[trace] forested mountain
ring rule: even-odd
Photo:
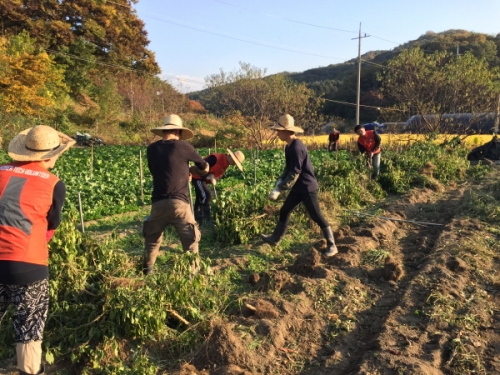
[[[483,58],[487,61],[490,68],[500,67],[500,33],[495,36],[461,30],[449,30],[441,33],[428,32],[416,40],[408,42],[389,51],[372,51],[362,55],[361,93],[362,101],[365,105],[384,106],[390,104],[383,101],[378,92],[380,88],[380,81],[375,77],[388,62],[405,50],[409,50],[418,47],[428,55],[438,51],[444,51],[456,54],[462,54],[469,52],[479,59]],[[299,82],[303,82],[317,94],[327,99],[356,103],[357,59],[353,59],[341,64],[330,65],[326,67],[312,69],[299,73],[283,73],[289,75],[292,80]],[[355,116],[355,107],[331,102],[326,102],[323,108],[323,114],[330,116],[336,116],[344,118],[351,118]],[[373,109],[365,109],[360,113],[363,121],[372,121],[378,119],[379,113]],[[406,120],[407,114],[400,118],[396,117],[387,120]]]
[[[378,77],[388,63],[403,52],[419,47],[427,56],[437,52],[447,52],[454,55],[458,54],[463,55],[468,52],[478,59],[484,58],[490,68],[500,67],[500,34],[495,36],[461,30],[449,30],[440,33],[428,32],[417,39],[406,43],[388,51],[371,51],[362,55],[361,85],[361,102],[365,105],[376,107],[386,107],[395,104],[388,97],[381,92],[381,81]],[[326,118],[338,118],[351,119],[355,118],[355,106],[335,102],[339,101],[352,103],[356,103],[357,71],[358,73],[357,57],[345,62],[320,68],[316,68],[300,72],[284,72],[278,74],[289,77],[292,81],[305,84],[318,97],[326,99],[320,111]],[[360,110],[361,121],[365,122],[377,120],[382,121],[405,121],[411,112],[386,113],[382,116],[376,108],[365,107]],[[210,88],[202,91],[189,94],[190,98],[199,100],[205,105],[209,96]],[[218,110],[208,105],[210,111]]]
[[[357,59],[301,72],[285,72],[266,77],[265,68],[242,63],[239,71],[209,76],[209,89],[185,96],[157,76],[160,71],[153,51],[148,49],[149,42],[143,22],[132,7],[136,0],[1,0],[0,8],[0,120],[4,125],[2,135],[4,144],[21,129],[41,123],[53,126],[65,132],[87,131],[96,135],[113,137],[114,142],[142,143],[152,138],[149,129],[160,123],[167,113],[181,113],[192,112],[223,116],[225,124],[247,131],[258,146],[265,143],[260,130],[265,129],[276,113],[289,112],[310,131],[315,131],[320,124],[333,119],[350,127],[354,121],[357,83]],[[441,33],[429,32],[417,39],[388,51],[372,51],[362,55],[360,121],[403,121],[413,114],[449,111],[490,111],[496,107],[500,64],[500,34],[495,36],[460,30],[451,30]],[[408,83],[421,86],[418,92],[409,88]]]

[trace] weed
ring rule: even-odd
[[[362,254],[362,264],[366,264],[374,266],[379,266],[385,262],[385,259],[391,254],[387,251],[382,249],[372,249],[368,250]]]
[[[467,373],[482,374],[486,374],[486,370],[479,355],[475,351],[472,345],[464,343],[459,336],[448,343],[449,349],[451,353],[446,365],[453,374],[463,374]]]

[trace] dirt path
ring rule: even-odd
[[[325,262],[318,251],[320,244],[297,256],[294,265],[268,274],[252,275],[249,280],[256,292],[241,309],[224,321],[214,322],[210,337],[202,348],[193,356],[192,365],[185,365],[180,374],[313,374],[318,375],[373,374],[431,374],[500,373],[500,326],[498,273],[500,269],[497,240],[479,221],[463,218],[464,208],[469,204],[467,192],[478,187],[467,184],[450,188],[445,192],[415,190],[403,198],[386,206],[382,216],[443,224],[442,226],[416,226],[411,224],[377,219],[341,228],[336,234],[340,254]]]

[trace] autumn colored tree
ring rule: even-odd
[[[13,115],[34,116],[45,118],[57,108],[62,105],[67,95],[67,88],[63,81],[64,79],[63,70],[56,65],[45,51],[36,50],[34,40],[30,38],[27,32],[23,32],[18,35],[10,38],[0,37],[0,112]]]
[[[66,54],[71,47],[79,44],[78,39],[96,47],[95,55],[99,60],[104,62],[151,73],[159,73],[159,68],[155,60],[154,53],[146,48],[149,43],[143,21],[139,19],[132,6],[137,0],[116,0],[112,1],[100,0],[1,0],[0,5],[0,16],[4,33],[9,36],[15,35],[25,30],[36,40],[37,44],[52,54]],[[73,48],[72,52],[76,58],[85,58],[85,50],[82,57],[78,53],[78,49]]]

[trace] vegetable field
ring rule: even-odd
[[[145,148],[111,146],[70,150],[61,157],[55,171],[68,187],[63,222],[50,243],[51,304],[44,342],[48,374],[201,374],[264,374],[433,373],[437,374],[494,373],[500,354],[497,347],[500,318],[496,305],[498,301],[500,199],[497,178],[487,166],[469,167],[466,157],[468,150],[457,145],[417,141],[403,147],[383,149],[381,174],[377,180],[370,180],[363,157],[343,150],[336,154],[321,150],[309,151],[320,186],[320,206],[334,229],[339,254],[330,260],[321,257],[324,240],[301,206],[293,213],[288,233],[275,249],[258,240],[259,233],[268,233],[274,227],[283,196],[276,203],[265,200],[284,165],[283,150],[247,150],[243,173],[232,167],[216,186],[218,198],[213,201],[214,227],[201,227],[200,258],[201,272],[193,277],[189,272],[192,256],[182,253],[176,233],[167,227],[154,275],[141,275],[142,221],[147,214],[151,182],[145,159]],[[10,311],[0,324],[0,370],[13,375],[15,362]],[[79,194],[86,226],[84,235],[79,231]],[[436,226],[417,226],[407,221],[430,222]],[[389,217],[400,221],[383,220],[379,217]]]

